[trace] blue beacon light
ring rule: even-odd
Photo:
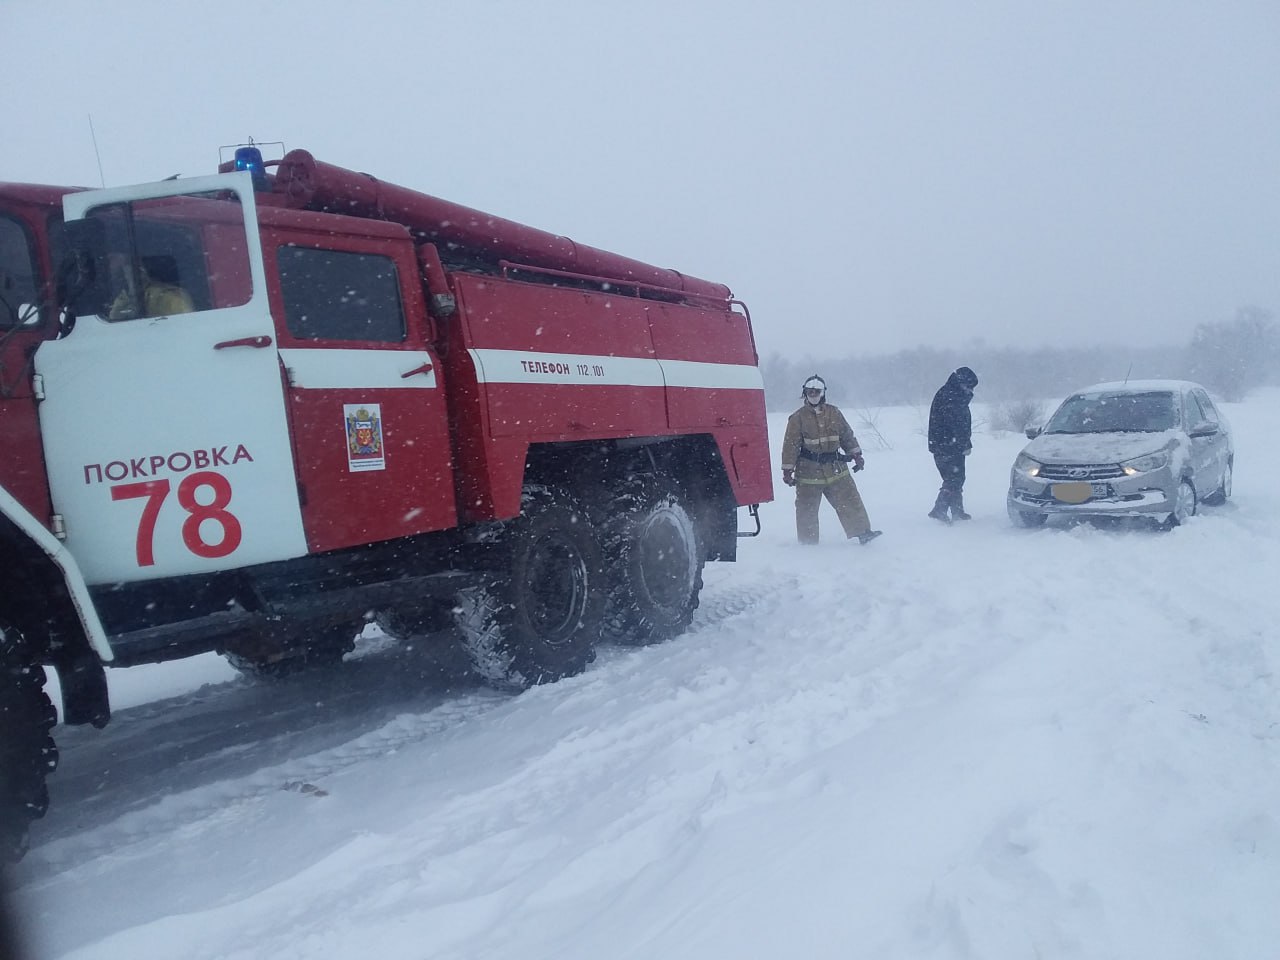
[[[234,170],[239,171],[246,170],[250,172],[255,191],[266,191],[268,187],[265,165],[261,152],[256,146],[244,146],[236,149],[234,156]]]

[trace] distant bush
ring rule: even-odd
[[[892,449],[892,445],[879,429],[878,422],[881,410],[877,409],[856,408],[856,419],[858,426],[856,431],[861,445],[866,446],[873,443],[876,449],[885,450]]]
[[[1046,407],[1042,401],[1025,399],[991,405],[989,416],[991,430],[1022,433],[1029,427],[1042,425],[1046,415]]]

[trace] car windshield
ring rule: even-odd
[[[1065,400],[1046,425],[1045,433],[1159,432],[1175,428],[1178,419],[1172,392],[1145,392],[1141,393],[1116,393],[1076,395]]]

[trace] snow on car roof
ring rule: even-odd
[[[1146,379],[1142,380],[1117,381],[1100,383],[1075,391],[1075,394],[1116,393],[1138,393],[1164,391],[1169,392],[1180,392],[1201,386],[1191,381],[1166,379]]]

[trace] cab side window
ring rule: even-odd
[[[387,256],[294,246],[283,246],[278,249],[278,263],[287,329],[296,338],[396,343],[405,340],[406,325],[395,262]]]
[[[0,330],[33,323],[38,319],[35,267],[29,240],[25,230],[15,221],[0,216]]]

